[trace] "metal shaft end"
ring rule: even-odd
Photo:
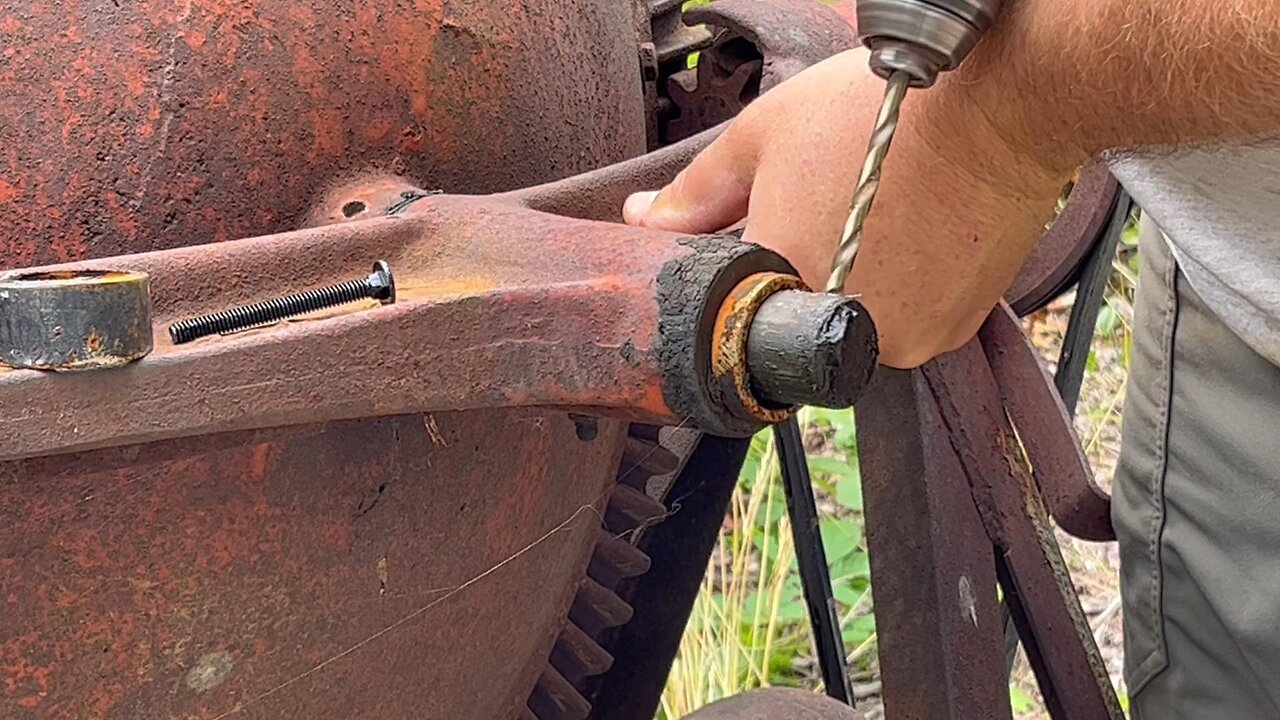
[[[877,332],[870,316],[855,298],[785,289],[768,297],[759,308],[752,319],[746,345],[746,369],[753,395],[772,405],[807,405],[837,409],[852,407],[870,381],[878,359]]]

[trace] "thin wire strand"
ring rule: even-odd
[[[305,671],[278,685],[235,706],[210,720],[219,720],[234,715],[259,702],[322,670],[329,665],[350,655],[460,593],[523,556],[551,537],[567,528],[588,509],[596,516],[600,516],[600,511],[592,503],[580,507],[568,518],[512,555],[462,584],[449,588],[438,588],[427,592],[446,592],[446,594],[430,602],[366,638]]]
[[[596,505],[605,502],[614,490],[615,485],[611,484],[590,503],[581,506],[567,518],[545,533],[510,556],[463,583],[455,586],[428,590],[427,594],[444,591],[446,594],[431,601],[364,639],[274,687],[239,703],[209,720],[222,720],[238,713],[313,675],[328,666],[358,651],[474,585],[530,552],[542,543],[570,526],[585,512],[589,511],[603,522],[603,513]],[[624,472],[617,475],[620,479],[633,471],[661,448],[658,444]],[[671,429],[678,430],[685,427],[689,420],[685,419]],[[668,517],[679,511],[677,505],[663,517]],[[677,498],[677,504],[682,498]]]

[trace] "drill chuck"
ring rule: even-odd
[[[909,75],[911,86],[923,88],[933,85],[940,71],[955,69],[969,53],[993,22],[1001,7],[1002,0],[857,0],[857,20],[860,39],[872,52],[871,67],[876,74],[886,79],[896,71]]]

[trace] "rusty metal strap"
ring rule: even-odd
[[[1069,413],[1054,388],[1053,382],[1021,328],[1021,323],[1008,306],[1001,303],[981,327],[979,339],[999,394],[1000,404],[1016,432],[1035,481],[1054,520],[1069,534],[1092,541],[1107,541],[1116,539],[1110,516],[1110,498],[1095,483],[1087,460],[1073,430]]]
[[[399,200],[387,207],[383,214],[387,216],[392,216],[401,214],[411,207],[416,202],[424,198],[433,196],[443,194],[443,190],[438,189],[429,191],[413,190],[407,190],[401,193]]]
[[[1001,581],[1047,705],[1054,717],[1124,718],[1058,547],[1048,515],[1021,443],[1005,415],[996,379],[977,340],[924,366],[923,375],[938,404],[951,446],[959,459],[987,533],[995,545]]]

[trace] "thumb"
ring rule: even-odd
[[[758,159],[757,144],[751,134],[743,130],[742,122],[736,122],[706,148],[662,191],[635,193],[624,203],[623,216],[628,224],[676,232],[705,233],[718,231],[735,223],[746,216]]]

